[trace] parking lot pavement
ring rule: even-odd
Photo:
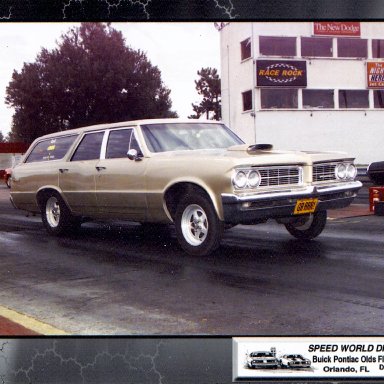
[[[55,335],[61,335],[66,333],[49,325],[44,323],[42,323],[35,319],[25,315],[0,306],[0,335],[9,336]],[[367,186],[364,186],[354,204],[346,208],[338,210],[332,210],[328,212],[328,219],[336,225],[341,225],[344,229],[344,221],[347,225],[348,220],[340,220],[357,217],[365,217],[364,220],[374,221],[373,213],[369,211],[368,194],[368,190]],[[0,201],[9,202],[9,191],[4,185],[0,185]],[[13,208],[9,205],[9,212],[12,212]],[[271,255],[275,255],[276,250],[272,250]],[[113,268],[113,264],[111,264],[107,267]],[[5,203],[3,203],[4,207],[8,207]],[[224,257],[222,261],[226,261]],[[163,264],[161,268],[165,268]],[[40,220],[38,217],[36,220]]]
[[[349,207],[341,209],[333,210],[328,211],[328,219],[334,220],[333,219],[349,218],[353,217],[370,216],[374,214],[374,212],[369,211],[369,204],[353,204],[349,206]]]

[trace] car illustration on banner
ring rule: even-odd
[[[258,351],[256,352],[252,352],[246,355],[246,363],[248,368],[278,368],[279,366],[279,360],[278,360],[273,352],[265,351]]]
[[[300,354],[286,354],[280,357],[280,363],[282,368],[310,368],[311,366],[311,361]]]

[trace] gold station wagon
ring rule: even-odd
[[[43,136],[32,143],[23,160],[12,172],[11,200],[16,208],[36,213],[41,212],[44,225],[50,234],[59,235],[78,227],[84,221],[90,219],[119,219],[159,225],[169,223],[174,223],[178,241],[183,249],[191,255],[207,255],[218,247],[224,229],[239,224],[259,224],[273,218],[284,225],[291,234],[300,240],[312,239],[321,233],[326,223],[328,209],[345,207],[350,204],[361,186],[360,182],[354,180],[357,172],[352,159],[341,154],[274,150],[269,144],[247,145],[222,123],[210,121],[169,119],[135,121],[86,127]]]

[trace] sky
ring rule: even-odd
[[[197,71],[204,67],[213,67],[218,69],[220,74],[220,37],[212,22],[200,23],[195,22],[173,23],[116,23],[111,24],[116,29],[122,31],[127,45],[145,52],[151,63],[160,69],[163,82],[171,91],[172,109],[178,113],[179,117],[184,118],[193,113],[191,104],[200,100],[196,90],[194,81],[198,78]],[[5,103],[6,88],[11,80],[13,71],[20,72],[25,62],[34,62],[42,48],[53,49],[62,34],[66,33],[71,27],[80,25],[75,23],[47,23],[0,23],[0,130],[4,136],[10,131],[13,112]]]

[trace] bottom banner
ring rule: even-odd
[[[55,383],[85,384],[89,383],[170,384],[229,384],[234,381],[287,383],[322,382],[336,383],[341,382],[360,382],[364,380],[384,382],[384,337],[254,337],[162,337],[104,337],[6,338],[0,339],[0,383],[50,384]]]
[[[352,381],[371,380],[384,380],[384,338],[362,337],[297,337],[293,338],[275,337],[260,337],[244,338],[233,338],[233,381],[280,380],[296,380],[300,379],[307,380],[313,379],[320,380],[336,380],[340,379]]]
[[[55,338],[7,338],[0,339],[0,383],[13,384],[60,384],[108,384],[113,383],[140,384],[230,384],[232,380],[232,340],[229,336],[225,338],[181,337],[113,337],[109,338],[99,337],[59,337]]]

